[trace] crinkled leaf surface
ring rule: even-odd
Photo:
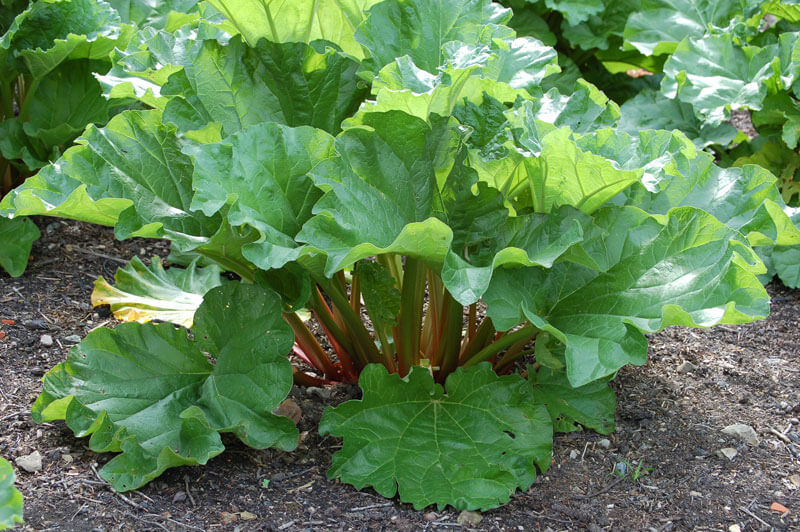
[[[648,155],[656,164],[650,166],[657,171],[648,173],[642,183],[632,186],[622,194],[624,204],[636,206],[652,214],[667,214],[671,208],[689,206],[702,209],[730,227],[745,234],[752,245],[766,245],[771,244],[790,245],[800,243],[800,233],[782,209],[783,201],[776,186],[776,179],[770,172],[756,165],[723,169],[715,165],[713,156],[704,152],[696,152],[664,144],[666,132],[642,132],[638,138],[617,132],[607,131],[581,138],[579,144],[583,147],[627,165],[637,158],[630,153],[638,146],[649,151]],[[653,149],[658,146],[657,138],[661,136],[662,156],[655,159]]]
[[[641,0],[616,0],[612,2],[605,2],[605,11],[591,16],[585,21],[575,24],[570,24],[565,20],[562,24],[561,30],[563,35],[572,46],[587,50],[595,48],[602,50],[612,50],[620,46],[625,26],[630,14],[640,8]]]
[[[15,474],[13,468],[9,462],[0,457],[0,530],[8,528],[12,528],[17,524],[23,523],[23,497],[14,485],[15,479]]]
[[[691,105],[676,99],[667,98],[659,91],[652,89],[646,89],[624,103],[621,107],[621,117],[619,123],[619,129],[633,135],[648,129],[679,130],[685,134],[700,148],[713,144],[727,146],[736,138],[738,131],[730,124],[725,122],[715,125],[710,124],[697,118]]]
[[[460,369],[451,374],[446,381],[447,395],[425,368],[416,367],[403,379],[378,365],[370,365],[362,372],[359,382],[364,397],[326,410],[320,423],[320,433],[343,437],[343,448],[334,455],[329,476],[339,478],[359,489],[369,485],[383,496],[391,497],[399,492],[400,499],[419,509],[435,503],[440,509],[449,504],[458,509],[489,509],[506,502],[517,488],[527,489],[536,477],[536,468],[546,470],[550,463],[552,450],[552,424],[546,409],[535,402],[529,385],[517,375],[498,377],[487,363],[466,370]]]
[[[170,31],[169,27],[171,23],[176,23],[191,20],[178,15],[193,13],[197,11],[198,0],[106,0],[117,12],[123,21],[135,24],[141,27],[147,26]]]
[[[679,44],[664,66],[665,77],[662,81],[662,91],[668,98],[676,98],[692,105],[698,117],[712,124],[718,124],[727,118],[730,109],[747,108],[760,110],[770,84],[781,83],[782,68],[787,64],[791,49],[797,39],[797,34],[784,34],[779,44],[770,45],[763,48],[755,46],[741,46],[734,42],[730,32],[708,36],[702,39],[686,39]]]
[[[260,239],[243,247],[243,255],[262,269],[278,268],[298,257],[300,249],[294,239],[302,226],[310,217],[312,208],[321,195],[308,174],[319,162],[333,156],[333,138],[322,130],[306,127],[292,128],[273,122],[251,126],[215,144],[189,146],[185,150],[195,161],[194,178],[195,195],[192,201],[192,208],[201,210],[210,217],[227,205],[226,214],[227,222],[233,227],[249,225],[257,229],[262,235]]]
[[[627,22],[624,33],[625,43],[648,55],[670,54],[685,37],[701,38],[709,32],[711,25],[720,28],[726,27],[737,16],[747,15],[758,2],[751,2],[747,0],[643,0],[639,9],[632,13]]]
[[[293,342],[293,332],[282,319],[280,299],[275,294],[251,285],[231,283],[209,291],[197,312],[192,340],[185,330],[166,323],[156,325],[128,323],[111,330],[102,328],[90,333],[82,343],[72,349],[66,362],[55,367],[44,377],[44,390],[34,405],[33,414],[38,422],[63,419],[78,436],[92,436],[88,444],[96,452],[122,452],[101,468],[101,474],[118,492],[136,489],[173,466],[201,464],[224,450],[219,432],[232,432],[250,447],[290,450],[296,447],[298,432],[291,420],[271,413],[286,396],[292,384],[292,369],[286,356]],[[209,352],[216,360],[211,364],[203,352]]]
[[[33,78],[41,78],[66,59],[104,59],[116,47],[124,48],[133,33],[132,26],[123,26],[117,12],[107,3],[102,0],[51,1],[33,2],[28,9],[17,17],[9,30],[0,40],[0,48],[8,50],[12,56],[21,58]]]
[[[577,387],[573,388],[568,379],[565,371],[542,366],[537,370],[528,365],[528,379],[531,384],[536,403],[545,405],[553,421],[554,432],[571,432],[579,430],[583,427],[589,428],[603,434],[610,434],[615,428],[616,395],[605,378]]]
[[[68,150],[62,158],[13,191],[0,203],[3,213],[24,214],[46,214],[111,225],[116,223],[116,234],[119,239],[134,236],[167,237],[184,248],[195,248],[207,242],[219,227],[219,219],[206,217],[202,213],[190,211],[192,171],[191,159],[180,151],[181,147],[173,128],[162,124],[160,111],[126,111],[116,116],[103,128],[89,127],[78,141],[79,145]]]
[[[56,160],[60,154],[57,147],[53,147],[53,151],[49,153],[41,153],[41,148],[37,144],[37,140],[30,137],[25,133],[23,126],[16,118],[9,118],[0,123],[0,153],[6,159],[10,161],[17,160],[21,160],[29,170],[34,170],[40,168],[48,164],[48,160],[41,160],[49,157]]]
[[[506,24],[510,19],[512,14],[510,10],[488,0],[452,0],[445,2],[431,2],[427,0],[387,0],[372,7],[366,20],[358,27],[356,38],[369,52],[377,70],[392,62],[398,57],[409,55],[415,65],[430,73],[435,73],[438,67],[445,63],[444,44],[450,41],[460,41],[467,44],[474,44],[481,41],[481,34],[486,31],[493,32],[492,26]]]
[[[398,111],[385,113],[368,113],[365,120],[370,127],[351,127],[336,138],[335,145],[339,156],[322,162],[312,170],[311,175],[317,185],[330,189],[314,206],[315,216],[306,223],[296,239],[326,252],[327,256],[326,273],[330,275],[357,260],[381,253],[406,254],[436,263],[441,263],[452,239],[452,230],[436,217],[442,215],[444,207],[439,191],[453,163],[453,158],[458,142],[458,133],[446,119],[439,120],[432,126],[421,119]]]
[[[356,73],[360,64],[329,47],[319,44],[314,47],[301,43],[274,43],[263,40],[250,48],[237,37],[224,45],[215,40],[196,41],[185,39],[175,43],[183,48],[179,63],[184,69],[172,74],[160,91],[163,96],[172,97],[164,111],[164,120],[175,123],[181,131],[201,130],[210,123],[220,123],[224,135],[230,135],[250,125],[267,121],[276,121],[290,126],[311,125],[336,134],[339,130],[341,121],[354,112],[367,92],[367,88],[361,88]]]
[[[17,277],[23,274],[26,268],[33,242],[40,238],[40,233],[33,221],[25,217],[11,219],[0,217],[0,266],[13,277]]]
[[[398,110],[425,119],[431,114],[446,116],[452,114],[455,106],[466,101],[479,105],[487,95],[499,101],[513,103],[518,97],[528,97],[527,91],[537,91],[544,78],[558,71],[556,51],[531,38],[495,38],[486,43],[471,45],[456,41],[447,43],[444,48],[446,55],[445,64],[440,67],[438,74],[434,75],[418,67],[409,56],[402,56],[385,66],[373,81],[372,91],[375,99],[362,105],[358,113],[379,112]],[[345,122],[354,125],[358,123],[358,116]]]
[[[125,267],[118,269],[114,276],[115,284],[111,285],[102,276],[95,281],[91,298],[92,306],[109,305],[116,319],[123,321],[132,321],[143,323],[156,320],[174,323],[188,328],[192,326],[195,312],[202,302],[204,294],[222,283],[220,276],[221,270],[216,264],[199,268],[197,259],[188,265],[186,269],[174,267],[165,270],[159,258],[152,258],[149,268],[138,257],[134,257]]]
[[[106,124],[109,114],[108,101],[102,97],[100,85],[92,75],[93,71],[104,68],[101,63],[84,60],[64,62],[43,78],[28,105],[28,120],[22,124],[26,135],[38,138],[48,146],[67,145],[84,130],[87,124]]]
[[[355,30],[364,19],[366,11],[381,0],[210,0],[210,4],[226,15],[251,45],[255,45],[262,38],[278,43],[289,42],[299,42],[308,43],[313,40],[321,39],[333,42],[345,52],[359,59],[364,57],[363,50],[354,37]]]
[[[509,329],[526,319],[564,344],[568,379],[573,386],[581,386],[613,373],[625,364],[643,364],[646,358],[647,342],[642,332],[654,332],[670,325],[709,327],[721,323],[740,323],[765,317],[768,313],[768,296],[754,274],[763,271],[753,253],[742,241],[742,237],[705,212],[686,207],[671,210],[664,221],[635,208],[608,207],[594,214],[595,230],[565,255],[568,260],[556,264],[550,269],[535,267],[497,271],[484,297],[488,315],[499,330]]]
[[[601,13],[605,8],[603,0],[545,0],[545,5],[549,8],[561,12],[566,20],[570,24],[577,24],[586,20],[591,16]]]

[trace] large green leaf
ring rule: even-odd
[[[581,386],[615,372],[626,363],[643,364],[648,346],[643,332],[654,332],[670,325],[708,327],[721,323],[740,323],[765,317],[768,313],[768,296],[754,274],[763,272],[763,267],[741,236],[705,212],[689,207],[673,209],[663,221],[638,209],[613,207],[594,213],[595,230],[565,256],[569,261],[558,263],[549,269],[536,267],[496,271],[485,297],[488,315],[499,330],[509,329],[526,319],[564,344],[568,379],[573,386]]]
[[[627,22],[624,33],[626,44],[634,47],[642,53],[648,55],[672,54],[680,41],[687,37],[703,38],[713,26],[720,28],[727,27],[733,18],[745,16],[759,3],[746,0],[644,0],[638,10],[632,13]]]
[[[458,133],[448,119],[440,119],[432,126],[421,119],[398,111],[384,113],[368,113],[364,120],[368,126],[349,128],[336,138],[335,146],[339,156],[322,162],[310,173],[316,184],[329,190],[314,206],[315,216],[308,221],[297,236],[298,241],[305,242],[327,254],[326,274],[330,275],[355,261],[380,253],[394,253],[405,254],[435,263],[442,262],[452,239],[452,230],[442,220],[444,209],[440,191],[453,164],[453,157],[458,144]]]
[[[26,268],[33,242],[41,236],[37,227],[29,218],[23,217],[10,219],[0,216],[0,266],[13,277],[17,277],[23,274]]]
[[[183,248],[195,248],[207,242],[219,227],[219,218],[209,218],[200,213],[190,211],[192,168],[191,160],[183,153],[174,129],[161,123],[161,113],[157,111],[127,111],[116,116],[103,128],[89,127],[78,141],[79,145],[68,150],[62,158],[13,191],[0,204],[3,213],[24,214],[48,214],[116,226],[117,238],[141,236],[170,238]]]
[[[367,18],[359,27],[355,38],[369,51],[376,71],[400,57],[408,54],[415,65],[432,74],[445,63],[444,44],[450,41],[459,41],[471,45],[482,41],[481,35],[486,32],[493,33],[496,25],[506,24],[511,19],[512,11],[488,0],[452,0],[445,2],[431,2],[427,0],[387,0],[372,7]]]
[[[115,285],[110,285],[102,276],[95,281],[91,299],[93,306],[109,305],[115,317],[121,321],[132,321],[144,323],[154,320],[170,322],[190,328],[196,311],[201,304],[205,293],[221,284],[220,268],[215,265],[199,268],[197,259],[188,265],[186,269],[173,267],[165,270],[159,258],[152,258],[149,268],[138,257],[134,257],[125,267],[118,269],[114,276]]]
[[[104,0],[33,1],[28,9],[17,17],[9,30],[0,40],[0,49],[7,49],[12,56],[20,58],[31,75],[40,79],[66,59],[105,59],[115,47],[124,47],[133,34],[133,27],[122,25],[119,14]]]
[[[367,92],[366,88],[360,88],[357,76],[358,63],[333,49],[318,43],[315,47],[300,43],[277,44],[262,40],[251,48],[236,37],[225,46],[215,40],[195,41],[185,39],[175,43],[183,47],[179,64],[183,69],[172,74],[161,90],[161,94],[171,98],[164,111],[164,120],[175,123],[181,131],[201,130],[213,122],[221,125],[223,136],[232,134],[250,125],[267,121],[275,121],[291,126],[310,125],[337,134],[342,120],[353,113]]]
[[[535,479],[537,469],[546,470],[551,461],[552,425],[546,409],[535,403],[530,387],[517,375],[498,377],[487,363],[467,370],[460,369],[451,374],[446,381],[447,395],[425,368],[416,367],[403,379],[378,365],[370,365],[362,372],[359,382],[364,397],[326,410],[320,423],[320,433],[344,437],[343,449],[335,454],[329,476],[337,477],[359,489],[369,484],[382,496],[391,497],[399,492],[400,499],[419,509],[435,503],[440,509],[449,504],[458,509],[489,509],[506,502],[517,488],[527,489]]]
[[[278,268],[297,258],[300,250],[294,238],[304,223],[310,218],[312,208],[321,195],[308,174],[319,162],[333,156],[333,138],[323,131],[306,126],[294,128],[271,122],[251,126],[216,144],[188,146],[184,151],[191,155],[195,163],[192,208],[201,210],[210,217],[224,208],[227,221],[233,227],[248,225],[258,230],[262,237],[242,247],[244,256],[262,269]]]
[[[245,38],[249,44],[254,45],[263,38],[276,43],[293,42],[309,43],[313,40],[322,39],[335,43],[345,52],[359,59],[364,57],[363,50],[354,37],[355,30],[364,19],[364,12],[381,0],[210,0],[209,3],[226,15]]]
[[[768,171],[757,165],[723,169],[714,164],[714,156],[704,152],[694,152],[683,147],[664,144],[666,132],[642,132],[638,139],[618,132],[607,131],[581,138],[578,143],[583,147],[626,165],[638,157],[630,153],[638,146],[650,151],[645,154],[653,161],[656,172],[649,172],[643,181],[625,191],[623,202],[640,208],[651,214],[666,214],[675,207],[690,206],[704,210],[729,227],[746,235],[752,245],[787,245],[800,244],[800,233],[783,210],[783,201],[778,190],[775,177]],[[654,158],[657,138],[661,137],[662,157]]]
[[[296,446],[298,431],[290,420],[270,413],[286,396],[292,384],[292,369],[286,356],[293,342],[293,332],[282,319],[280,298],[252,285],[230,283],[208,292],[196,315],[192,339],[186,331],[169,324],[122,324],[114,330],[98,329],[72,350],[67,361],[55,367],[44,377],[44,389],[32,410],[37,422],[65,419],[68,426],[79,436],[91,436],[89,447],[96,452],[123,452],[101,468],[101,474],[119,492],[138,488],[170,467],[203,463],[224,450],[219,432],[232,432],[250,447],[290,450]],[[206,356],[206,352],[216,359],[212,365]]]
[[[604,11],[605,5],[602,0],[545,0],[545,5],[549,8],[561,12],[565,20],[570,24],[577,24],[586,20],[592,15],[596,15]]]
[[[789,67],[792,50],[797,41],[797,34],[783,34],[779,43],[764,47],[742,46],[734,42],[734,36],[729,33],[708,36],[702,39],[687,38],[679,44],[664,66],[665,77],[662,81],[662,91],[668,98],[676,98],[692,105],[698,117],[712,124],[718,124],[728,118],[730,109],[747,108],[759,110],[770,87],[782,86],[784,82],[784,69]]]
[[[21,161],[28,169],[33,170],[46,166],[49,158],[57,159],[60,154],[57,147],[52,147],[52,151],[47,151],[38,140],[27,135],[21,122],[16,118],[9,118],[0,123],[0,154],[9,161]]]
[[[727,146],[737,137],[737,131],[728,121],[713,125],[697,118],[691,105],[676,99],[667,98],[659,91],[652,89],[642,91],[621,106],[621,118],[619,122],[619,129],[633,135],[646,129],[679,130],[685,134],[700,148],[713,144]]]
[[[0,456],[0,530],[12,528],[17,524],[23,524],[23,497],[14,485],[15,481],[15,474],[12,465]]]
[[[555,50],[533,39],[497,37],[480,44],[470,45],[457,41],[447,43],[444,48],[445,62],[435,76],[417,66],[409,56],[399,57],[384,67],[373,81],[372,90],[375,100],[366,102],[359,110],[359,114],[397,110],[425,119],[431,114],[447,116],[453,113],[455,106],[465,101],[479,105],[487,96],[499,101],[511,103],[520,97],[528,97],[528,91],[537,92],[543,79],[559,71]],[[345,124],[354,125],[360,123],[358,114],[354,119],[348,120]]]
[[[572,387],[564,371],[542,366],[535,370],[533,366],[528,366],[528,379],[532,386],[534,397],[537,403],[545,405],[553,420],[554,432],[571,432],[579,430],[583,427],[589,428],[603,434],[613,433],[615,426],[616,395],[605,378],[577,387]]]
[[[132,23],[140,27],[152,27],[169,31],[193,19],[189,14],[196,13],[199,1],[195,0],[107,0],[120,16],[123,22]]]
[[[39,139],[48,146],[58,146],[67,145],[84,130],[89,123],[106,124],[109,114],[108,101],[102,97],[100,85],[92,75],[94,71],[103,69],[102,63],[94,63],[86,60],[64,62],[53,70],[40,82],[36,91],[27,102],[28,120],[23,123],[23,128],[26,134]]]
[[[574,47],[589,50],[596,48],[602,50],[613,50],[621,45],[622,37],[629,15],[639,9],[641,5],[640,0],[616,0],[612,2],[605,2],[605,11],[591,16],[585,21],[575,24],[570,24],[566,19],[562,23],[562,36]]]

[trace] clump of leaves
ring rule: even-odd
[[[197,0],[162,2],[158,6],[142,4],[132,6],[127,2],[107,2],[100,0],[65,0],[32,2],[11,0],[0,2],[0,195],[4,195],[40,169],[59,158],[88,124],[105,124],[110,117],[131,106],[133,99],[105,99],[99,78],[111,69],[112,54],[116,48],[125,49],[138,29],[163,28],[199,17]],[[0,266],[14,277],[24,272],[32,244],[39,236],[32,223],[0,217]]]
[[[540,0],[509,0],[517,12],[511,23],[520,33],[550,40],[557,48],[564,64],[571,65],[622,105],[621,129],[632,134],[647,128],[680,129],[700,148],[712,150],[722,166],[758,165],[775,173],[784,202],[791,208],[800,207],[800,156],[797,151],[800,128],[800,95],[796,49],[800,27],[800,12],[796,4],[773,0],[688,2],[684,0],[651,0],[644,2],[584,2]],[[798,272],[800,249],[794,246],[758,246],[758,251],[767,264],[769,273],[761,279],[767,281],[776,273],[787,287],[800,287]],[[751,138],[731,125],[732,111],[736,110],[747,110],[757,137]]]
[[[614,430],[614,395],[607,383],[623,365],[645,363],[648,333],[673,325],[704,327],[764,318],[769,300],[756,275],[766,270],[751,246],[800,242],[770,173],[756,166],[720,169],[681,132],[648,130],[632,135],[619,130],[620,108],[590,83],[580,79],[566,91],[546,86],[560,70],[555,49],[510,29],[511,11],[487,0],[356,2],[263,2],[253,11],[246,0],[212,1],[230,20],[200,18],[172,31],[139,31],[102,82],[109,99],[132,98],[149,109],[123,111],[102,127],[89,126],[72,148],[0,202],[0,213],[57,215],[113,226],[118,237],[144,236],[171,239],[176,259],[197,258],[183,274],[136,261],[117,274],[117,287],[99,282],[97,299],[126,308],[136,320],[169,315],[180,301],[204,299],[193,319],[192,337],[169,324],[135,323],[93,332],[45,377],[45,390],[33,409],[37,420],[63,419],[97,451],[123,452],[100,472],[118,489],[135,489],[171,466],[201,463],[221,451],[218,432],[231,431],[253,447],[293,447],[291,422],[271,415],[290,385],[358,381],[364,397],[327,410],[319,430],[344,438],[329,475],[422,506],[490,509],[507,501],[516,488],[527,489],[551,461],[552,433],[588,427],[606,433]],[[326,352],[303,317],[315,318],[333,348]],[[200,263],[217,269],[198,279]],[[220,269],[239,279],[221,282]]]

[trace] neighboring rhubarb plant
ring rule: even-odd
[[[111,116],[136,103],[133,99],[107,100],[97,77],[107,73],[111,66],[111,55],[115,48],[125,48],[138,28],[164,29],[171,25],[197,18],[197,9],[197,0],[175,0],[164,2],[129,2],[93,0],[45,0],[39,1],[1,0],[0,5],[0,195],[4,195],[61,155],[88,124],[105,124]],[[0,267],[13,276],[20,276],[25,270],[33,242],[41,236],[31,220],[20,219],[11,221],[0,215]]]
[[[511,11],[487,0],[350,2],[214,0],[229,21],[194,19],[175,31],[139,31],[103,80],[108,98],[133,98],[152,109],[124,111],[103,127],[88,126],[75,146],[1,201],[0,215],[59,215],[112,226],[120,239],[138,236],[170,239],[175,257],[198,259],[184,271],[135,262],[118,273],[116,287],[98,282],[97,300],[136,319],[166,319],[192,326],[190,334],[167,323],[132,323],[93,332],[47,375],[32,414],[38,422],[62,419],[96,451],[122,452],[100,471],[119,490],[136,489],[173,465],[202,464],[223,450],[219,432],[232,432],[251,447],[293,448],[298,434],[289,420],[272,414],[292,385],[358,381],[364,397],[325,411],[319,431],[344,438],[329,475],[414,504],[487,509],[505,503],[516,489],[527,489],[551,461],[553,432],[590,428],[607,434],[614,429],[614,394],[607,383],[623,365],[645,363],[648,333],[673,325],[701,327],[765,318],[770,302],[756,275],[766,270],[751,246],[800,243],[771,174],[757,166],[721,170],[681,132],[647,130],[632,136],[617,129],[620,108],[589,83],[579,79],[568,91],[544,88],[559,71],[555,49],[510,30]],[[187,316],[206,289],[196,314]]]

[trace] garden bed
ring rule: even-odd
[[[25,530],[458,530],[711,530],[797,530],[800,525],[800,423],[800,292],[771,284],[772,312],[768,320],[738,327],[724,326],[709,330],[670,329],[651,338],[649,362],[643,367],[623,367],[614,385],[618,395],[617,430],[607,438],[590,432],[556,435],[553,466],[526,492],[517,494],[508,505],[485,513],[479,524],[458,525],[459,512],[429,508],[424,511],[327,479],[325,473],[341,441],[315,433],[323,408],[357,396],[358,388],[342,385],[323,392],[294,389],[291,396],[302,412],[300,447],[291,453],[248,449],[234,438],[225,438],[226,451],[203,467],[171,469],[141,490],[117,495],[95,472],[111,456],[95,454],[62,423],[35,425],[29,408],[40,391],[42,374],[65,358],[74,336],[84,337],[93,327],[114,325],[108,313],[88,306],[93,281],[101,274],[108,279],[132,256],[167,255],[166,243],[146,240],[115,241],[112,231],[87,224],[38,219],[44,237],[35,244],[28,272],[17,280],[0,273],[0,318],[15,322],[1,327],[0,360],[6,372],[0,394],[0,455],[11,461],[37,451],[43,457],[42,470],[31,474],[17,467],[18,486],[25,499]],[[761,442],[754,447],[720,431],[734,422],[754,426]],[[733,460],[716,456],[721,447],[737,449]],[[776,502],[790,510],[788,515],[769,509]],[[626,476],[612,474],[615,467],[628,469]]]

